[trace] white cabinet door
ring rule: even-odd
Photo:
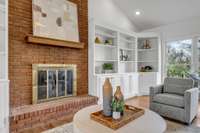
[[[157,73],[155,72],[156,73],[152,72],[148,73],[148,72],[146,73],[140,73],[139,76],[139,91],[140,95],[149,95],[149,89],[152,85],[153,86],[157,85]]]
[[[137,74],[131,74],[129,75],[123,75],[121,78],[121,85],[120,85],[125,98],[126,99],[130,98],[136,95],[137,94],[138,86],[138,79]]]
[[[137,91],[138,81],[136,76],[138,75],[132,74],[128,75],[124,75],[116,74],[118,75],[106,76],[97,76],[96,79],[96,83],[97,95],[96,95],[99,99],[98,103],[101,104],[102,104],[103,96],[103,86],[106,78],[109,78],[113,89],[113,96],[116,90],[117,86],[121,86],[121,90],[124,95],[125,99],[130,98],[136,95]]]

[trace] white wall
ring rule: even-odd
[[[199,35],[200,33],[200,17],[198,18],[193,18],[183,21],[167,25],[163,26],[148,30],[143,31],[143,32],[147,32],[149,31],[154,32],[158,32],[162,35],[162,39],[165,41],[171,40],[175,40],[181,38],[188,37],[196,35]]]
[[[127,31],[137,31],[137,27],[133,25],[133,24],[126,15],[122,12],[120,8],[116,6],[112,0],[90,0],[88,1],[89,7],[89,20],[93,19],[98,23],[109,26],[109,25],[113,27]]]
[[[161,52],[162,64],[161,62],[162,68],[162,78],[164,78],[165,74],[165,64],[166,60],[165,55],[165,46],[167,41],[177,40],[179,39],[192,38],[196,36],[200,36],[200,18],[193,18],[183,21],[167,25],[159,27],[156,28],[143,31],[144,32],[155,32],[160,33],[161,37],[161,43],[162,41],[161,47],[162,51]]]

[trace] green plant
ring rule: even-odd
[[[123,112],[124,110],[124,105],[125,105],[123,100],[121,100],[119,101],[113,98],[111,105],[113,113],[114,112]]]
[[[104,63],[103,65],[103,69],[106,70],[113,70],[113,64],[111,63]]]
[[[186,65],[182,64],[170,64],[169,66],[168,64],[167,70],[168,68],[167,72],[167,76],[170,77],[183,77],[181,78],[187,77],[188,72],[189,74],[190,68],[190,67]]]

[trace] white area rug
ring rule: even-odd
[[[188,126],[183,124],[167,120],[166,119],[167,125],[167,131],[164,133],[200,133],[200,128],[198,127],[196,127],[193,125]],[[73,133],[73,127],[72,123],[68,123],[70,124],[66,124],[56,128],[43,132],[44,133]]]

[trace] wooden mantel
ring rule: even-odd
[[[66,47],[78,49],[83,49],[84,47],[84,43],[75,42],[71,41],[66,41],[62,40],[54,39],[43,37],[36,36],[30,35],[29,34],[26,38],[27,42],[32,44],[41,45],[48,45],[53,46]]]

